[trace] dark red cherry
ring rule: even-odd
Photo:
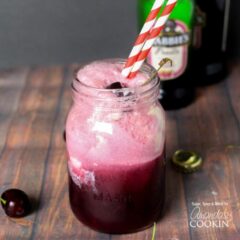
[[[127,87],[119,82],[115,82],[111,84],[106,87],[106,89],[108,89],[117,90],[112,92],[118,97],[123,97],[130,96],[131,94],[130,92],[126,90],[127,91],[119,91],[120,89],[125,88]]]
[[[5,212],[9,217],[18,218],[26,216],[29,212],[30,214],[31,206],[31,205],[28,197],[26,193],[21,190],[17,189],[11,189],[7,190],[2,194],[0,199],[1,203],[2,206]]]
[[[106,87],[106,89],[122,89],[123,87],[121,83],[119,82],[115,82],[111,84]]]

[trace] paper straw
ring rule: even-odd
[[[154,3],[152,8],[144,24],[138,37],[130,54],[122,72],[122,75],[126,77],[129,76],[130,73],[133,66],[137,59],[140,52],[151,30],[157,19],[157,16],[160,11],[162,5],[164,1],[165,0],[156,0]]]
[[[177,0],[168,0],[168,1],[161,15],[153,27],[150,31],[146,39],[145,40],[144,44],[140,51],[141,52],[137,55],[137,59],[132,63],[132,65],[129,76],[123,75],[129,78],[134,78],[141,67],[147,56],[152,47],[154,42],[161,32],[165,24],[173,10],[177,2]]]

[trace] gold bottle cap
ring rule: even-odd
[[[172,162],[176,168],[185,173],[191,173],[200,169],[203,163],[203,161],[201,157],[196,153],[192,151],[178,150],[174,153],[174,154],[172,158]]]

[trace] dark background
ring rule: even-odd
[[[131,0],[68,0],[0,0],[0,68],[29,65],[35,65],[64,64],[87,61],[100,58],[119,57],[127,57],[137,33],[136,5],[137,1]],[[240,11],[240,0],[231,0],[231,12],[228,43],[227,50],[229,58],[238,58],[240,55]]]

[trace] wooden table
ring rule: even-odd
[[[66,115],[71,103],[71,96],[70,85],[73,69],[77,66],[67,67],[31,68],[4,71],[0,72],[0,193],[9,188],[15,187],[25,190],[32,198],[34,210],[28,217],[17,220],[6,217],[2,209],[0,211],[0,240],[46,239],[117,240],[151,240],[152,229],[128,235],[109,235],[96,232],[84,226],[75,219],[69,207],[68,199],[65,145],[62,136]],[[188,149],[196,151],[204,158],[204,167],[199,171],[189,175],[180,173],[174,170],[169,162],[167,168],[167,189],[165,213],[163,218],[158,222],[156,239],[163,240],[235,240],[240,239],[240,119],[240,66],[236,65],[232,70],[230,77],[217,85],[199,88],[197,92],[197,98],[194,104],[184,109],[167,113],[167,153],[168,159],[176,149]]]

